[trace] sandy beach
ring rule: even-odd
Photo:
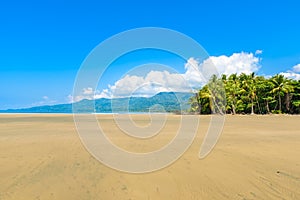
[[[235,199],[239,200],[258,199],[300,199],[300,116],[277,115],[265,116],[248,115],[242,116],[227,116],[222,134],[214,150],[204,159],[200,160],[198,156],[199,150],[209,124],[210,116],[193,116],[200,117],[200,126],[195,139],[193,143],[183,156],[170,166],[155,172],[143,174],[132,174],[116,171],[102,164],[88,153],[81,142],[75,128],[72,115],[28,114],[2,114],[0,118],[0,200],[37,199],[69,199],[138,200],[160,199],[187,200],[209,199],[210,200]],[[180,119],[180,115],[169,115],[167,123],[158,135],[146,140],[136,140],[122,133],[115,124],[111,115],[98,115],[99,123],[104,131],[114,144],[129,151],[138,152],[149,152],[160,148],[173,138],[175,133],[178,128]],[[133,119],[141,126],[149,124],[149,118],[145,115],[134,115]]]

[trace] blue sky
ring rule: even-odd
[[[65,103],[69,101],[68,96],[72,94],[73,85],[76,74],[82,62],[92,49],[105,39],[125,30],[142,27],[162,27],[172,29],[183,33],[191,37],[201,44],[211,56],[231,56],[235,53],[245,52],[254,54],[256,50],[262,50],[263,54],[255,55],[261,59],[258,74],[271,75],[292,70],[292,67],[300,63],[300,23],[299,1],[288,0],[279,2],[258,0],[246,1],[218,1],[214,0],[204,1],[189,0],[181,1],[95,1],[28,1],[1,1],[0,9],[0,109],[26,107],[47,104]],[[132,56],[117,62],[114,68],[107,72],[100,90],[104,89],[107,84],[113,85],[122,75],[127,70],[132,66],[136,59],[142,63],[145,58],[147,62],[152,59],[142,54]],[[184,73],[184,63],[178,59],[163,53],[154,60],[163,63],[167,61],[180,73]]]

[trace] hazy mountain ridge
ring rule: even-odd
[[[151,112],[173,112],[184,111],[188,110],[190,106],[188,103],[189,98],[193,95],[192,93],[172,92],[162,92],[150,97],[132,97],[124,98],[108,99],[104,98],[96,99],[95,101],[91,100],[83,100],[79,102],[74,103],[74,110],[72,110],[72,104],[62,104],[52,105],[38,106],[29,108],[15,109],[0,110],[1,113],[70,113],[74,112],[79,113],[86,113],[95,112],[100,113],[133,112],[149,112],[149,108]],[[94,107],[94,102],[95,104],[95,110]]]

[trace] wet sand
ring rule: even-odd
[[[204,159],[200,160],[198,156],[199,150],[209,124],[210,116],[200,116],[200,126],[196,137],[193,143],[183,156],[170,166],[155,172],[144,174],[130,174],[117,171],[103,165],[89,154],[82,144],[76,131],[72,115],[61,115],[1,114],[0,119],[0,200],[13,199],[73,199],[134,200],[153,199],[192,200],[204,199],[215,200],[230,199],[300,199],[300,116],[227,116],[222,134],[214,150]],[[129,151],[138,152],[149,152],[160,148],[171,140],[179,126],[180,116],[176,115],[169,115],[167,123],[160,134],[147,140],[137,140],[123,134],[114,123],[111,115],[98,115],[99,123],[104,131],[114,144]],[[149,119],[145,114],[132,116],[141,127],[149,123]]]

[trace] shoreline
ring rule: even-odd
[[[188,114],[190,113],[185,114],[181,114],[168,112],[164,113],[152,113],[140,112],[142,113],[136,112],[132,112],[134,113],[0,113],[0,117],[2,115],[90,115],[88,114],[95,115],[150,115],[148,114],[157,115],[178,115],[178,116],[182,115],[201,116],[212,116],[215,114]],[[300,116],[300,114],[234,114],[236,115],[230,114],[226,114],[222,116]]]

